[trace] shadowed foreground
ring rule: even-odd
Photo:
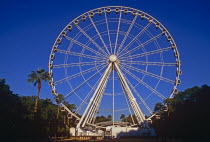
[[[208,142],[210,139],[210,137],[209,136],[203,137],[128,137],[130,136],[126,137],[126,136],[119,139],[104,139],[98,140],[97,138],[93,138],[88,140],[86,140],[83,138],[81,139],[73,137],[71,138],[65,139],[67,138],[62,137],[55,139],[55,138],[50,140],[53,142],[94,142],[92,141],[99,142]]]
[[[64,139],[64,138],[69,138],[69,129],[64,123],[64,119],[67,114],[60,114],[58,119],[57,117],[59,108],[60,107],[55,104],[49,99],[39,99],[38,104],[37,113],[34,113],[35,96],[20,96],[13,93],[10,89],[9,85],[6,84],[4,79],[0,79],[0,110],[1,114],[0,121],[0,137],[2,142],[44,142],[55,141],[53,142],[62,141],[72,142],[75,141],[102,141],[137,142],[137,141],[144,142],[206,142],[210,141],[209,129],[210,127],[210,111],[209,107],[210,93],[210,86],[204,85],[200,87],[196,86],[188,89],[183,92],[181,92],[174,97],[174,99],[169,99],[165,101],[169,107],[169,111],[167,113],[163,112],[161,114],[161,119],[157,120],[154,119],[152,126],[156,131],[158,137],[154,138],[150,138],[124,137],[124,139],[109,139],[99,140],[93,139],[89,140],[81,139],[83,140],[68,139]],[[63,136],[65,137],[57,139],[49,139],[55,137],[60,137]],[[74,109],[73,104],[68,104],[70,108]],[[75,121],[71,120],[72,127],[74,127]]]

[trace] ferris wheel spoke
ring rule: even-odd
[[[134,47],[133,49],[129,51],[124,53],[124,54],[119,55],[119,57],[125,56],[132,53],[141,48],[155,40],[161,37],[162,36],[162,32],[161,34],[159,34],[150,39],[143,43],[138,46]]]
[[[66,39],[84,48],[94,53],[99,56],[104,56],[105,58],[104,54],[101,53],[89,47],[84,44],[83,44],[80,42],[67,36],[66,35]]]
[[[96,42],[84,31],[77,25],[77,29],[78,27],[79,31],[83,33],[83,35],[84,35],[96,46],[99,50],[100,51],[105,55],[108,56],[108,55]]]
[[[73,52],[64,50],[57,49],[58,54],[59,53],[62,53],[75,56],[87,58],[95,60],[107,59],[104,57],[99,57],[86,54],[82,53]]]
[[[137,61],[131,61],[133,62],[126,60],[120,60],[123,62],[131,64],[141,65],[145,65],[158,66],[175,66],[178,64],[176,63],[172,63],[158,62],[151,62]]]
[[[145,102],[152,94],[152,93],[148,95],[144,100]]]
[[[90,18],[91,22],[95,29],[97,33],[105,48],[108,54],[110,55],[110,53],[101,35],[99,31],[98,30],[98,29],[95,24],[91,17],[90,16],[89,14],[89,20]]]
[[[155,75],[157,74],[150,73],[150,72],[139,69],[132,66],[128,66],[127,64],[123,64],[122,66],[130,69],[134,71],[138,72],[142,74],[144,74],[151,77],[161,80],[162,80],[169,83],[173,84],[176,82],[167,78],[165,78],[161,76]]]
[[[129,59],[140,58],[138,57],[143,57],[155,54],[164,52],[169,51],[173,48],[169,47],[165,47],[167,48],[163,48],[151,51],[138,54],[129,56],[129,58]],[[125,57],[119,57],[119,59],[123,59],[121,60],[126,59],[128,58],[128,57],[124,56]]]
[[[98,70],[99,71],[95,73],[83,82],[77,86],[77,87],[67,94],[64,98],[66,98],[71,95],[71,94],[75,92],[88,82],[90,80],[94,78],[92,77],[95,77],[98,73],[99,75],[100,71],[104,69],[107,65],[102,67]],[[94,88],[92,87],[91,87],[92,89]]]
[[[126,40],[135,22],[138,16],[135,16],[130,26],[123,39],[116,53],[117,56],[119,52],[122,47],[123,47],[124,43]]]
[[[123,70],[133,78],[139,82],[143,85],[154,93],[162,99],[164,100],[165,98],[166,100],[165,96],[164,96],[157,91],[149,85],[140,79],[132,73],[130,72],[126,69],[121,66],[122,71]]]
[[[103,65],[107,63],[104,61],[94,61],[92,62],[87,62],[75,63],[65,64],[53,65],[53,68],[57,68],[70,67],[80,66],[93,65],[98,64]]]
[[[128,43],[128,44],[125,48],[120,51],[118,55],[122,54],[126,49],[127,51],[129,47],[142,35],[149,27],[152,23],[148,23],[140,32],[136,35],[130,43]]]
[[[53,83],[56,85],[57,85],[64,82],[68,81],[72,79],[80,76],[86,74],[95,70],[97,70],[97,68],[99,68],[103,65],[100,65],[93,67],[89,69],[83,71],[75,74],[67,77],[59,80]]]
[[[88,99],[94,91],[95,89],[96,91],[97,86],[98,86],[100,81],[102,77],[102,74],[101,77],[100,77],[92,88],[86,96],[83,102],[81,103],[76,111],[77,114],[78,112],[84,105],[87,101]]]
[[[121,7],[120,14],[118,24],[117,32],[116,37],[114,50],[114,54],[116,54],[116,50],[118,41],[118,37],[120,29],[120,26],[122,14],[122,9]]]
[[[126,80],[131,87],[131,88],[136,94],[140,100],[144,105],[146,109],[147,109],[150,114],[152,114],[152,110],[151,110],[143,99],[139,94],[138,91],[136,91],[135,87],[131,84],[127,77],[124,75]]]
[[[112,70],[113,75],[112,78],[113,76],[112,85],[112,100],[113,102],[112,107],[112,111],[113,115],[112,113],[113,127],[114,125],[114,120],[115,114],[114,116],[115,106],[115,102],[114,104],[115,97],[114,99],[115,92],[114,87],[115,89],[115,82],[114,77],[115,79],[114,70],[114,64],[112,65],[113,71]]]
[[[108,36],[109,42],[111,53],[112,55],[113,53],[112,49],[111,44],[112,46],[111,42],[109,28],[109,26],[107,17],[106,12],[105,12],[104,16],[105,14],[106,25]],[[105,11],[105,9],[103,10]]]

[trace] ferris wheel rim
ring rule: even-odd
[[[174,50],[178,51],[177,48],[177,47],[174,40],[173,39],[173,38],[165,27],[156,19],[150,15],[144,12],[143,11],[128,7],[118,6],[105,6],[107,7],[102,7],[91,10],[85,13],[84,13],[73,20],[68,24],[67,25],[61,32],[57,38],[53,46],[57,45],[57,39],[61,37],[61,33],[67,29],[67,26],[72,24],[75,20],[77,20],[82,17],[82,16],[90,13],[91,12],[95,11],[95,10],[104,9],[103,12],[106,13],[105,9],[110,8],[119,8],[119,7],[121,8],[121,12],[122,12],[122,8],[126,8],[130,9],[135,10],[137,11],[145,14],[157,22],[161,25],[161,28],[166,30],[166,35],[170,36],[171,38],[171,39],[170,43],[175,45],[175,49]],[[177,80],[179,79],[180,74],[176,75],[176,81],[174,85],[174,88],[169,98],[172,98],[174,93],[174,89],[176,89],[178,84]],[[180,58],[179,55],[180,57],[179,53],[177,58],[176,56],[176,61],[180,62]],[[177,67],[177,70],[180,70],[180,63]],[[52,70],[49,66],[49,72],[52,72]],[[49,60],[49,64],[53,62],[54,61]],[[53,50],[52,50],[50,55],[54,53]],[[52,89],[55,89],[55,86],[52,86]],[[88,79],[85,79],[83,75],[82,75],[85,81],[86,80]],[[80,71],[82,71],[81,66],[80,67]],[[156,89],[158,85],[155,87],[155,91]],[[87,49],[82,48],[85,50]],[[152,22],[153,24],[155,23],[153,22]],[[80,57],[79,57],[80,59],[82,58]],[[130,12],[132,11],[127,11]],[[109,45],[104,45],[107,46]],[[53,77],[52,80],[53,82]],[[96,13],[98,12],[94,12]],[[119,33],[119,30],[118,31]],[[115,45],[116,47],[116,44]],[[98,68],[97,69],[98,71]],[[145,74],[144,75],[145,77]],[[160,80],[159,81],[160,83]]]

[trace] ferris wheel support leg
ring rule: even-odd
[[[99,108],[102,97],[103,94],[106,87],[106,83],[107,84],[110,73],[110,69],[109,71],[104,79],[104,80],[99,90],[99,92],[97,92],[97,94],[95,98],[95,102],[94,100],[93,104],[89,110],[89,111],[82,125],[82,127],[84,127],[86,122],[91,122],[94,115],[95,114],[97,113],[98,108]]]
[[[105,89],[106,85],[107,84],[110,73],[111,68],[110,70],[109,68],[107,75],[106,73],[106,76],[102,82],[102,84],[98,90],[96,90],[97,92],[97,94],[94,99],[93,103],[89,109],[89,111],[85,119],[82,124],[82,127],[84,127],[87,121],[89,121],[93,116],[96,112],[96,111],[99,106],[100,101],[102,97],[102,95]]]
[[[106,70],[105,71],[105,72],[102,78],[99,83],[98,88],[97,86],[96,90],[93,95],[92,98],[91,98],[89,103],[88,104],[88,105],[85,110],[79,122],[76,127],[76,129],[79,129],[81,125],[81,124],[85,118],[88,111],[91,106],[92,104],[93,106],[93,102],[94,102],[99,90],[100,89],[102,84],[106,78],[108,73],[109,73],[110,69],[111,69],[111,65],[112,65],[110,62]]]
[[[110,73],[109,72],[106,81],[105,79],[106,82],[102,84],[104,85],[100,88],[102,88],[99,93],[97,100],[96,104],[95,102],[96,105],[94,109],[93,111],[92,109],[92,112],[88,118],[87,123],[89,121],[90,124],[93,120],[94,115],[96,114],[99,108],[102,98],[102,96],[106,87]]]
[[[89,121],[91,118],[90,119],[91,115],[95,112],[93,111],[96,111],[97,104],[99,103],[99,99],[101,94],[102,87],[101,85],[96,95],[96,97],[95,97],[93,102],[89,109],[89,110],[82,125],[83,128],[85,124],[85,123]],[[102,86],[104,83],[105,82],[102,82]]]
[[[97,93],[99,94],[97,96],[96,94],[95,101],[94,100],[93,104],[89,110],[89,111],[82,125],[82,127],[84,127],[86,122],[89,122],[87,121],[92,120],[92,118],[97,111],[97,110],[100,105],[100,101],[102,98],[102,96],[106,87],[106,85],[108,81],[108,79],[110,75],[111,69],[109,69],[108,74],[107,72],[106,76],[103,81],[101,86],[100,87],[100,88]]]
[[[130,103],[135,115],[136,115],[138,123],[138,124],[142,124],[145,120],[145,117],[142,112],[137,103],[135,98],[132,93],[123,75],[118,65],[116,64],[118,63],[114,63],[117,72],[121,83],[126,94],[128,96],[128,100]]]

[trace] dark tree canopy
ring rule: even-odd
[[[37,97],[33,96],[21,96],[14,94],[10,89],[9,85],[7,85],[5,79],[0,79],[0,105],[1,103],[0,110],[1,114],[0,121],[1,130],[0,131],[1,140],[4,141],[6,139],[12,142],[20,141],[21,142],[33,142],[42,141],[46,142],[49,136],[53,136],[56,134],[60,136],[67,133],[66,125],[64,123],[64,114],[59,115],[59,119],[56,119],[56,115],[58,106],[51,101],[51,100],[47,98],[38,100],[37,116],[34,118],[34,103]],[[69,109],[74,110],[75,108],[74,104],[70,104],[65,102]]]
[[[169,99],[165,100],[165,102],[168,106],[170,111],[166,112],[160,111],[161,115],[161,119],[159,120],[154,120],[153,126],[156,130],[157,134],[161,136],[178,136],[187,138],[192,138],[199,137],[204,138],[208,137],[209,139],[210,117],[209,101],[210,99],[210,87],[206,85],[204,85],[200,87],[196,86],[188,89],[175,95],[173,99]],[[154,109],[157,110],[157,108]]]
[[[34,103],[37,97],[33,96],[20,96],[13,93],[10,89],[9,85],[7,85],[5,79],[0,79],[0,103],[1,105],[0,110],[1,114],[0,121],[1,130],[0,135],[2,140],[9,137],[9,141],[16,142],[14,141],[29,142],[27,141],[33,142],[42,141],[46,142],[49,136],[55,136],[68,135],[69,128],[66,127],[67,119],[66,117],[67,113],[63,112],[58,115],[57,114],[59,106],[51,100],[47,98],[38,100],[37,114],[34,118],[35,113],[33,111]],[[171,136],[182,137],[186,139],[183,141],[192,141],[194,140],[201,141],[200,137],[201,138],[209,138],[210,118],[209,99],[210,101],[210,86],[204,85],[200,87],[196,86],[188,89],[175,95],[173,99],[166,99],[164,102],[169,108],[167,112],[163,112],[163,103],[157,103],[154,109],[155,112],[160,112],[161,117],[160,121],[153,118],[153,122],[152,127],[154,127],[158,136]],[[95,120],[96,123],[112,120],[111,114],[107,116],[97,116]],[[70,109],[74,111],[76,105],[70,104],[64,100],[63,96],[59,93],[58,97],[60,102],[64,103]],[[136,121],[135,116],[125,116],[123,113],[120,118],[123,121],[127,121],[131,123]],[[69,122],[69,127],[74,127],[76,126],[74,117]],[[199,137],[199,139],[195,138]]]

